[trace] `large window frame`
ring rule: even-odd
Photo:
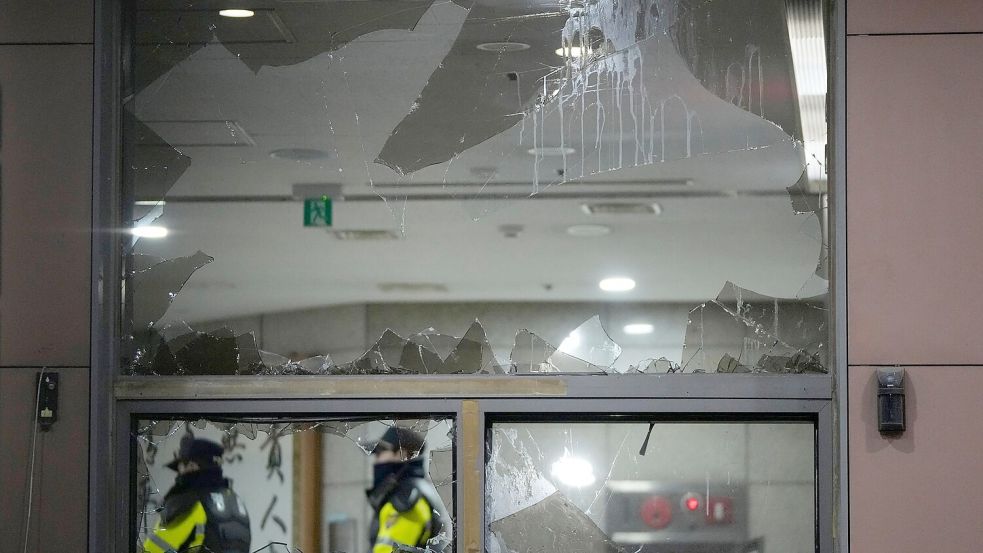
[[[673,416],[726,420],[751,416],[765,420],[792,415],[810,417],[817,426],[817,550],[822,553],[848,552],[846,386],[845,57],[845,5],[841,0],[829,6],[830,100],[829,180],[832,190],[830,207],[832,362],[829,375],[633,375],[473,376],[173,377],[121,376],[119,350],[120,294],[117,277],[121,269],[119,204],[122,196],[121,70],[128,54],[121,48],[125,32],[123,0],[95,0],[95,45],[94,68],[91,335],[88,551],[129,551],[129,518],[133,501],[130,471],[135,458],[130,431],[134,420],[150,415],[227,415],[330,416],[334,414],[451,414],[455,419],[457,453],[455,462],[458,532],[456,553],[481,553],[484,549],[484,469],[486,428],[496,417],[521,415],[560,420],[580,413],[651,416],[670,421]]]

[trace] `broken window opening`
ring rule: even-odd
[[[260,8],[241,21],[159,0],[135,3],[124,98],[124,219],[134,235],[124,238],[122,364],[127,375],[184,375],[623,373],[827,373],[829,261],[825,25],[821,2],[806,0],[610,0],[571,6],[418,1],[299,3]],[[663,302],[690,312],[689,322],[681,319],[653,345],[611,327],[613,308],[596,309],[596,328],[576,347],[582,316],[540,327],[535,319],[508,321],[512,341],[488,339],[489,329],[475,323],[465,333],[436,319],[410,327],[397,320],[357,340],[337,331],[330,347],[270,339],[259,325],[237,324],[236,318],[356,303],[430,301],[432,306],[490,298],[503,303],[521,300],[561,313],[569,301],[610,301],[587,283],[601,267],[631,267],[639,281],[637,302]],[[332,202],[334,219],[326,229],[302,228],[296,215],[303,202],[323,198]],[[762,296],[734,306],[718,297],[737,284]],[[165,239],[153,238],[150,228],[171,232]]]
[[[137,489],[131,518],[136,540],[134,550],[143,552],[144,544],[171,540],[179,531],[175,512],[190,507],[178,502],[187,490],[204,490],[194,497],[206,514],[220,507],[230,520],[220,533],[237,544],[223,543],[223,551],[242,546],[249,551],[296,551],[291,544],[298,542],[293,520],[301,515],[295,494],[300,471],[318,470],[324,498],[318,518],[332,528],[327,534],[333,551],[359,551],[373,548],[370,536],[377,509],[392,502],[394,490],[387,488],[379,493],[379,482],[373,482],[373,469],[378,475],[381,467],[394,467],[395,481],[420,487],[433,511],[425,516],[432,518],[435,535],[409,545],[433,553],[452,551],[454,521],[448,508],[454,506],[453,421],[448,419],[391,419],[367,416],[305,420],[214,416],[197,420],[162,419],[137,421],[133,435],[137,457],[132,474]],[[298,454],[299,441],[319,434],[320,451]],[[218,550],[209,533],[217,530],[203,519],[197,531],[206,533],[202,551]],[[393,447],[393,435],[405,441],[395,440],[407,462],[382,459]],[[366,490],[372,491],[384,503],[374,508],[367,499]],[[218,506],[207,503],[220,495],[226,503]],[[407,440],[420,440],[411,449]],[[395,470],[406,465],[412,471]],[[189,516],[196,517],[195,506]]]
[[[709,423],[656,422],[604,422],[576,423],[494,423],[489,432],[490,456],[486,466],[486,550],[495,553],[545,551],[622,552],[815,550],[815,506],[814,426],[805,422]]]

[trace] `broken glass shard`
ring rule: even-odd
[[[572,331],[565,337],[558,348],[557,352],[582,360],[591,365],[599,367],[611,367],[620,356],[623,351],[621,347],[611,339],[601,324],[599,316],[595,315]],[[557,355],[550,356],[550,362],[556,364],[554,360]]]
[[[643,361],[636,366],[630,367],[638,372],[646,374],[664,374],[680,372],[680,365],[663,357],[658,359],[648,359]]]
[[[529,330],[524,329],[517,332],[514,345],[510,357],[513,369],[518,373],[551,372],[548,362],[549,358],[556,352],[556,348]]]
[[[523,112],[542,90],[542,80],[556,71],[542,62],[542,51],[552,52],[556,35],[562,30],[568,16],[567,11],[513,3],[500,5],[470,2],[467,17],[450,51],[433,73],[410,112],[396,126],[375,161],[387,165],[399,174],[409,174],[428,166],[444,162],[518,124],[525,116]],[[510,36],[538,37],[536,46],[510,53],[507,63],[500,55],[474,55],[475,45],[499,41]],[[509,79],[508,74],[518,75],[515,80]]]
[[[502,550],[514,553],[540,553],[548,551],[559,551],[567,553],[621,553],[622,549],[609,538],[597,525],[594,521],[561,494],[557,492],[545,499],[516,513],[492,522],[489,526],[490,534],[489,538],[497,540]]]
[[[826,331],[827,311],[821,298],[810,300],[786,300],[760,295],[728,282],[716,299],[696,307],[690,314],[683,351],[683,370],[687,372],[764,372],[775,373],[828,372],[827,363]]]
[[[450,374],[502,374],[506,372],[499,364],[489,343],[484,329],[479,321],[475,320],[458,342],[454,349],[444,361],[446,372]]]
[[[126,290],[132,290],[133,298],[131,303],[133,307],[132,322],[134,332],[147,330],[163,317],[173,300],[194,272],[214,260],[209,256],[198,250],[194,255],[166,260],[129,276]]]

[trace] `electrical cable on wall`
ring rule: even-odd
[[[31,456],[29,464],[28,486],[27,499],[27,507],[25,517],[25,524],[23,538],[23,553],[27,553],[31,518],[33,506],[33,491],[35,475],[36,447],[39,423],[38,419],[39,415],[41,390],[44,380],[44,374],[47,367],[42,367],[37,381],[36,398],[33,409],[32,426]]]

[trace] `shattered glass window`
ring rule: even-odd
[[[829,241],[827,171],[827,28],[822,0],[494,0],[256,1],[240,11],[214,0],[136,0],[128,3],[123,118],[122,371],[138,375],[665,373],[829,373]]]
[[[341,418],[312,420],[253,420],[241,418],[212,417],[208,419],[157,419],[137,421],[132,434],[137,458],[133,471],[132,552],[155,552],[171,548],[182,551],[267,551],[271,553],[304,553],[299,544],[320,544],[318,551],[352,552],[379,551],[379,513],[386,515],[398,492],[386,487],[386,480],[376,477],[380,466],[397,466],[400,486],[413,479],[413,487],[425,496],[433,512],[420,514],[431,521],[426,537],[420,537],[420,548],[436,553],[453,551],[454,521],[453,421],[446,419]],[[381,465],[379,452],[391,428],[409,429],[426,440],[411,453],[423,472],[402,462]],[[319,501],[301,504],[302,487],[320,484]],[[199,460],[207,447],[214,447],[214,464]],[[306,440],[316,445],[302,454],[300,443]],[[190,459],[201,466],[185,473]],[[317,521],[315,527],[300,525],[299,520]],[[380,507],[372,503],[374,497],[382,497]]]
[[[773,552],[804,553],[816,551],[816,534],[815,426],[808,422],[698,423],[648,422],[514,423],[495,423],[489,433],[490,453],[486,468],[486,550],[490,553],[575,552],[582,553],[753,553]]]

